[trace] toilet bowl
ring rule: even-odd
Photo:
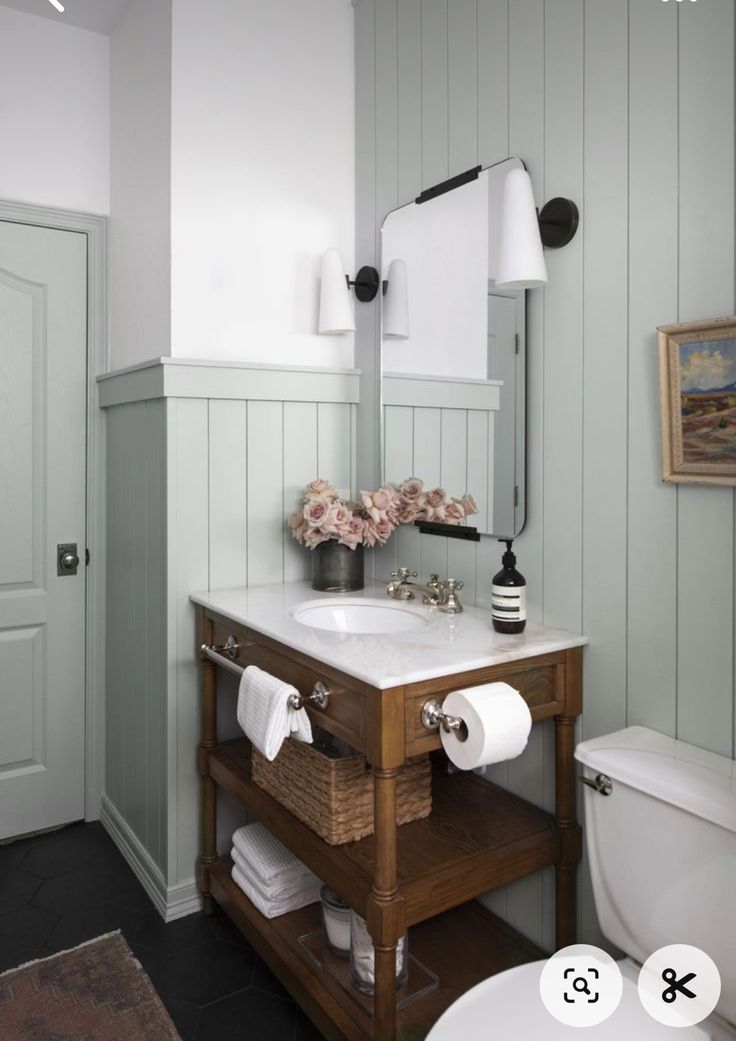
[[[539,979],[546,960],[525,964],[487,979],[458,999],[435,1024],[426,1041],[458,1041],[463,1038],[488,1036],[490,1023],[497,1038],[523,1038],[527,1041],[566,1041],[583,1037],[608,1041],[632,1038],[642,1041],[736,1041],[736,841],[736,763],[639,726],[579,744],[575,754],[589,781],[602,774],[613,782],[610,796],[585,786],[585,836],[597,913],[604,936],[628,956],[619,962],[624,984],[621,1002],[609,1019],[593,1027],[567,1027],[553,1018],[540,1000]],[[659,948],[675,943],[691,944],[704,950],[717,965],[721,976],[721,997],[714,1013],[698,1025],[674,1029],[652,1019],[640,1002],[637,986],[640,964]]]

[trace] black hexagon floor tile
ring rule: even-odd
[[[168,923],[164,922],[157,911],[153,910],[144,915],[135,937],[136,941],[148,948],[167,954],[173,954],[216,938],[213,920],[201,914],[194,914]]]
[[[94,845],[86,836],[83,825],[72,825],[62,831],[52,833],[47,836],[39,837],[22,863],[22,870],[47,880],[73,871],[87,868],[93,864],[97,852]]]
[[[226,998],[203,1009],[196,1035],[196,1041],[221,1041],[246,1037],[266,1041],[292,1041],[297,1010],[294,1004],[255,990],[247,990]]]
[[[22,839],[6,843],[0,844],[0,872],[4,872],[12,870],[19,866],[28,855],[33,847],[33,840],[29,839],[25,840]]]
[[[308,1017],[297,1007],[294,1041],[324,1041],[323,1036],[317,1029]]]
[[[118,877],[114,871],[97,868],[90,868],[71,871],[43,881],[33,898],[33,905],[63,914],[80,911],[94,905],[108,902],[113,899],[118,881]]]
[[[18,905],[28,903],[33,897],[42,883],[39,878],[23,873],[19,870],[15,870],[0,874],[0,914],[17,909]]]
[[[26,905],[0,916],[0,972],[16,967],[30,960],[45,956],[49,953],[45,946],[45,941],[59,920],[59,916],[47,910]]]
[[[161,992],[199,1006],[210,1004],[249,986],[252,977],[255,958],[251,951],[217,940],[211,940],[194,948],[169,956],[162,968],[160,987]]]
[[[195,1041],[196,1030],[201,1016],[201,1010],[195,1006],[180,1000],[162,994],[161,999],[169,1013],[182,1041]],[[221,1041],[228,1041],[228,1039],[221,1039]]]
[[[76,910],[62,916],[47,938],[46,945],[50,951],[56,952],[74,947],[90,939],[112,932],[120,930],[127,940],[132,939],[139,925],[141,917],[140,912],[114,903],[104,903]]]

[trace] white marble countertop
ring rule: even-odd
[[[379,689],[387,688],[573,648],[587,644],[587,637],[556,629],[528,623],[523,634],[511,636],[498,634],[493,630],[489,611],[467,606],[461,614],[452,616],[429,607],[417,606],[412,608],[427,617],[429,624],[407,632],[375,635],[340,633],[313,628],[294,620],[293,611],[299,604],[315,599],[336,600],[336,594],[314,592],[309,581],[192,594],[193,602],[269,637]],[[382,584],[369,582],[363,591],[341,595],[340,599],[379,600],[390,604]]]

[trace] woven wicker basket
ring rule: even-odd
[[[252,752],[252,780],[331,845],[338,845],[357,840],[373,833],[373,776],[362,753],[333,759],[308,744],[295,740],[286,740],[276,760],[269,762],[254,748]],[[431,786],[431,771],[429,757],[425,755],[408,761],[399,771],[397,783],[397,824],[403,824],[429,816],[432,807]]]

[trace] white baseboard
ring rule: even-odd
[[[194,879],[183,881],[174,886],[167,886],[163,874],[125,820],[104,793],[101,798],[100,817],[101,822],[140,882],[164,920],[168,922],[201,911],[202,899]]]

